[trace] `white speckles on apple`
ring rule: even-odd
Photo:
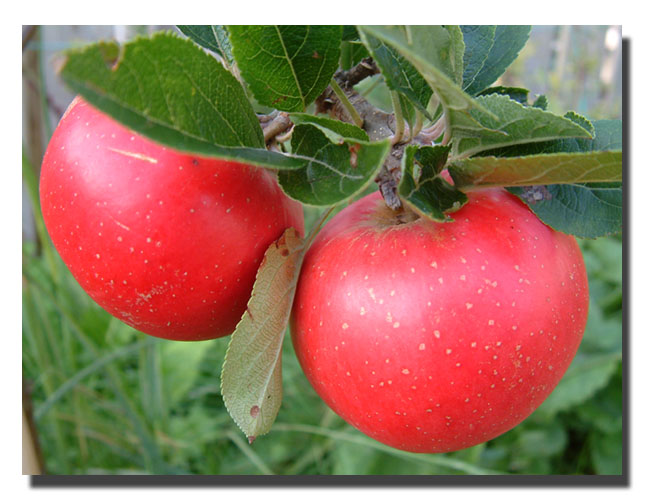
[[[341,327],[343,330],[347,330],[349,327],[350,326],[346,323],[343,323],[341,326]]]
[[[419,343],[418,350],[421,350],[419,351],[425,350],[426,347],[424,343],[421,343],[420,345]]]

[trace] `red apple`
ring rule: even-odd
[[[77,97],[61,120],[48,146],[42,165],[40,195],[45,224],[56,248],[75,278],[92,298],[107,311],[140,331],[159,337],[177,340],[202,340],[223,336],[232,333],[246,306],[260,262],[267,247],[289,227],[304,231],[302,206],[284,195],[270,172],[249,165],[177,152],[134,133]]]
[[[454,222],[438,223],[409,214],[394,215],[376,192],[345,208],[324,227],[307,253],[297,289],[291,323],[293,344],[304,372],[318,394],[343,419],[372,438],[396,448],[416,452],[448,452],[476,445],[506,432],[531,414],[555,388],[577,351],[586,323],[588,308],[588,284],[582,256],[574,238],[555,231],[542,223],[520,200],[500,188],[469,193],[469,202],[453,216]]]

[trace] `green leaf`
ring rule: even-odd
[[[524,88],[516,87],[511,87],[498,86],[494,87],[490,87],[484,90],[477,95],[482,96],[494,94],[507,96],[511,99],[525,106],[528,104],[528,98],[529,90]]]
[[[456,74],[452,61],[452,41],[449,31],[443,26],[365,26],[357,27],[362,38],[364,34],[373,36],[393,47],[408,60],[415,64],[424,64],[453,82]]]
[[[457,188],[467,190],[475,187],[522,186],[560,184],[575,184],[593,182],[620,182],[622,178],[622,153],[618,151],[598,151],[585,153],[559,153],[503,158],[487,156],[475,157],[455,162],[448,168]]]
[[[278,178],[280,185],[289,196],[307,205],[323,206],[332,205],[349,198],[366,187],[376,176],[390,150],[390,143],[388,139],[378,142],[368,142],[344,137],[343,144],[335,143],[317,126],[305,123],[296,125],[292,134],[291,145],[293,154],[305,159],[307,165],[301,169],[279,171]]]
[[[592,397],[597,391],[606,386],[608,381],[615,372],[621,358],[620,353],[596,355],[586,355],[578,353],[564,376],[555,389],[535,412],[547,418],[553,417],[557,413],[583,403]]]
[[[368,51],[364,44],[359,41],[355,41],[347,43],[350,51],[350,67],[351,67],[357,64],[363,59],[370,56]]]
[[[319,96],[329,83],[339,64],[342,26],[284,26],[229,26],[230,40],[233,50],[233,54],[243,77],[258,102],[263,105],[290,112],[301,112]]]
[[[481,152],[481,156],[487,155],[492,156],[506,157],[556,153],[560,153],[618,150],[622,149],[622,122],[618,120],[600,120],[592,122],[583,116],[571,111],[565,114],[564,118],[571,121],[591,134],[592,138],[563,138],[545,141],[526,143],[486,150]]]
[[[608,150],[615,150],[622,149],[623,144],[622,139],[622,120],[599,120],[593,122],[595,137],[593,141],[584,141],[580,143],[581,150],[603,151]]]
[[[443,222],[453,220],[444,213],[457,210],[467,202],[467,196],[446,181],[440,174],[444,168],[449,151],[449,147],[441,146],[430,146],[420,147],[411,145],[406,147],[402,161],[402,176],[398,188],[398,192],[401,198],[408,206],[421,215],[436,221]]]
[[[268,432],[278,413],[282,399],[282,374],[281,359],[283,338],[287,327],[301,265],[306,249],[304,242],[293,228],[288,228],[280,238],[268,248],[258,271],[252,294],[245,312],[232,335],[224,361],[221,377],[221,389],[225,405],[230,415],[251,442],[258,436]]]
[[[544,110],[546,110],[548,106],[548,100],[546,96],[544,95],[539,95],[533,103],[532,106]]]
[[[218,54],[224,58],[229,67],[234,61],[227,30],[225,26],[217,25],[177,25],[179,31],[201,46]]]
[[[427,108],[429,102],[433,93],[426,81],[413,65],[409,62],[394,49],[382,41],[362,30],[361,35],[363,41],[380,69],[388,88],[397,92],[405,97],[427,117],[431,118]]]
[[[397,94],[399,105],[401,108],[403,118],[408,126],[410,131],[414,130],[416,119],[416,110],[412,103],[405,96],[401,94]]]
[[[521,198],[542,221],[556,230],[584,238],[595,238],[620,232],[622,227],[623,200],[621,183],[588,183],[553,185],[547,186],[548,198],[536,203],[529,203],[525,188],[514,187],[507,190]],[[578,139],[565,139],[523,146],[516,148],[506,148],[498,153],[508,155],[518,153],[530,154],[534,152],[546,153],[571,152],[579,152],[595,154],[600,151],[607,152],[621,148],[622,144],[622,129],[621,122],[616,120],[602,120],[593,122],[592,129],[595,134],[594,140]],[[620,177],[622,170],[622,156],[620,151],[611,151],[612,157],[618,160],[616,168]],[[574,113],[570,113],[565,116],[582,123],[587,120]]]
[[[262,132],[255,114],[239,82],[213,57],[207,54],[192,42],[170,33],[158,33],[149,38],[139,38],[121,47],[112,42],[102,42],[69,51],[60,75],[66,84],[94,106],[138,133],[179,150],[240,161],[271,168],[298,168],[304,166],[304,161],[266,150]]]
[[[622,187],[620,183],[584,184],[547,185],[548,198],[529,205],[531,209],[543,222],[556,230],[582,238],[594,238],[619,233],[622,226]],[[526,201],[526,192],[524,188],[507,188],[514,194]]]
[[[449,32],[443,26],[412,26],[408,27],[392,26],[364,26],[359,28],[360,32],[375,37],[393,48],[412,65],[426,81],[439,100],[441,110],[444,114],[445,126],[448,134],[456,134],[456,128],[473,129],[475,133],[485,127],[477,122],[475,118],[470,114],[471,109],[496,119],[492,112],[484,109],[479,101],[473,99],[460,88],[455,82],[456,74],[455,69],[451,61],[454,48]]]
[[[462,87],[464,91],[470,86],[484,65],[486,60],[494,43],[496,25],[465,25],[460,27],[463,34],[464,42],[465,46],[463,60],[464,68],[463,72]]]
[[[325,117],[321,115],[313,115],[305,113],[293,113],[289,116],[294,124],[310,124],[318,127],[333,143],[341,143],[346,139],[356,139],[362,141],[369,141],[367,133],[362,129],[354,125],[338,120]]]
[[[139,38],[120,47],[114,43],[98,43],[79,50],[70,50],[61,74],[65,82],[97,107],[137,131],[147,131],[149,137],[182,149],[195,143],[235,147],[264,147],[263,135],[256,116],[237,80],[217,61],[191,42],[169,33],[158,33],[149,38]]]
[[[593,124],[590,120],[583,116],[573,111],[568,111],[570,112],[565,113],[564,118],[568,119],[577,124],[586,130],[587,130],[591,137],[595,139],[595,129]],[[593,139],[592,142],[593,145]]]
[[[471,83],[465,87],[465,91],[471,95],[475,95],[495,82],[505,71],[517,57],[520,51],[526,43],[530,34],[531,26],[501,25],[496,27],[494,38],[490,51],[481,68],[476,74]]]
[[[450,60],[453,79],[456,84],[462,86],[464,68],[463,61],[465,46],[463,37],[463,33],[460,26],[454,25],[445,25],[444,27],[447,31],[450,37]]]
[[[534,107],[526,107],[507,96],[493,94],[476,98],[477,103],[484,109],[488,110],[491,114],[475,110],[470,113],[480,128],[469,122],[463,123],[458,123],[454,126],[452,156],[456,159],[472,156],[480,152],[500,147],[510,146],[519,144],[540,142],[563,138],[584,138],[591,139],[591,134],[581,126],[568,118],[561,117]]]
[[[342,28],[342,40],[345,41],[352,41],[359,40],[359,35],[355,26],[353,25],[343,25]]]

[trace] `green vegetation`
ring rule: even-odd
[[[33,406],[33,416],[47,474],[282,474],[421,474],[425,475],[500,474],[622,474],[622,434],[622,295],[622,238],[617,236],[580,240],[588,272],[591,299],[588,325],[578,355],[554,392],[535,413],[511,431],[487,443],[453,453],[433,455],[414,454],[387,447],[358,432],[333,413],[315,393],[300,368],[287,334],[283,346],[283,402],[271,432],[249,444],[226,410],[220,391],[220,372],[230,337],[203,342],[172,342],[146,336],[115,319],[94,303],[75,281],[52,246],[43,226],[38,203],[38,168],[28,160],[42,154],[27,137],[23,157],[23,177],[35,222],[36,236],[23,238],[22,288],[23,304],[23,382]],[[620,113],[620,99],[609,98],[588,103],[579,96],[597,94],[599,89],[584,89],[598,63],[585,58],[579,69],[580,81],[567,78],[568,70],[553,72],[545,89],[560,113],[573,108],[594,118],[616,118]],[[514,87],[528,79],[526,60],[537,42],[533,39],[527,49],[499,82]],[[390,109],[390,99],[376,76],[359,85],[375,101]],[[46,118],[47,94],[41,73],[37,75],[35,88],[41,116]],[[323,209],[307,207],[305,212],[307,232],[319,217]],[[47,117],[41,125],[44,136],[52,132]],[[545,68],[536,67],[534,75],[544,75]],[[566,76],[561,82],[555,80],[558,74]],[[374,183],[364,192],[377,189]]]
[[[39,253],[33,243],[23,245],[23,373],[31,391],[37,428],[47,472],[57,474],[122,473],[162,474],[542,474],[620,474],[622,469],[621,358],[622,247],[619,237],[584,241],[582,245],[588,268],[592,301],[588,326],[579,355],[551,398],[521,425],[491,442],[458,452],[440,455],[409,454],[381,445],[348,426],[325,406],[304,377],[287,338],[284,343],[283,362],[284,396],[282,408],[270,434],[260,437],[250,447],[224,408],[219,387],[219,373],[229,338],[197,343],[180,343],[154,339],[139,333],[103,312],[81,289],[56,255],[49,263],[46,256],[54,253],[46,240]],[[314,223],[319,211],[308,212],[308,223]]]

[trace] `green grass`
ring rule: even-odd
[[[320,401],[302,373],[287,335],[283,355],[284,401],[276,423],[269,435],[260,436],[251,447],[228,415],[220,396],[219,377],[228,338],[198,343],[178,343],[147,337],[108,315],[83,292],[45,239],[37,252],[36,245],[25,242],[23,252],[23,375],[30,388],[38,436],[44,455],[47,473],[57,474],[428,474],[620,474],[622,465],[621,370],[621,239],[612,238],[581,242],[589,272],[591,292],[590,320],[579,355],[551,399],[517,428],[488,443],[454,453],[431,455],[413,454],[386,447],[348,426]],[[318,213],[307,212],[307,223],[311,224]]]

